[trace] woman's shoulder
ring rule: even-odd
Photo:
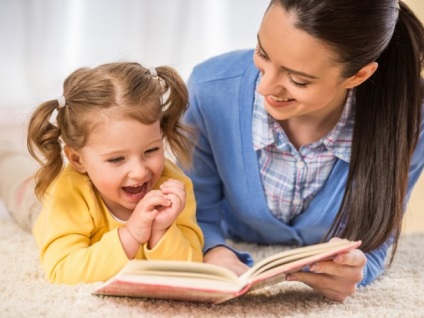
[[[225,53],[208,59],[194,67],[191,77],[203,82],[212,81],[224,78],[234,77],[243,75],[247,68],[253,64],[253,49],[247,50],[238,50]]]

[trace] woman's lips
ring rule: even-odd
[[[269,96],[265,96],[265,99],[268,104],[273,107],[277,108],[286,107],[292,105],[295,101],[295,99],[285,99],[273,97]]]

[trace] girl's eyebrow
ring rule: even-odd
[[[313,75],[308,74],[303,72],[294,70],[286,67],[284,66],[280,66],[283,70],[288,72],[292,74],[298,75],[304,77],[312,79],[318,79],[318,77]],[[259,34],[257,34],[257,37],[258,45],[261,51],[263,51],[266,55],[266,51],[263,48],[260,41]]]

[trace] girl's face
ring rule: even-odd
[[[145,125],[135,120],[129,119],[111,119],[99,124],[90,135],[87,144],[75,154],[79,159],[79,172],[87,173],[106,205],[114,215],[121,219],[127,220],[135,208],[137,204],[158,181],[164,168],[165,157],[162,137],[159,120],[151,125]]]
[[[262,76],[258,88],[258,92],[265,97],[264,107],[271,116],[279,121],[295,118],[299,119],[323,121],[335,114],[339,116],[347,94],[348,85],[340,76],[342,70],[340,65],[335,63],[335,54],[321,42],[305,32],[295,28],[293,24],[295,20],[293,14],[288,14],[281,6],[272,5],[265,15],[258,33],[258,42],[254,56],[254,63],[261,72]]]

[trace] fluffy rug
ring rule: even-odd
[[[28,317],[206,317],[347,317],[424,317],[424,286],[423,259],[424,233],[403,235],[393,266],[386,273],[370,286],[359,290],[355,296],[349,298],[343,303],[334,303],[326,300],[308,287],[300,283],[285,282],[267,289],[243,296],[220,305],[212,305],[156,300],[104,297],[95,296],[91,293],[97,284],[82,284],[71,286],[50,284],[44,277],[39,263],[37,250],[31,235],[22,231],[4,212],[0,214],[0,297],[0,317]],[[247,244],[236,244],[237,248],[251,252],[256,261],[283,248]]]

